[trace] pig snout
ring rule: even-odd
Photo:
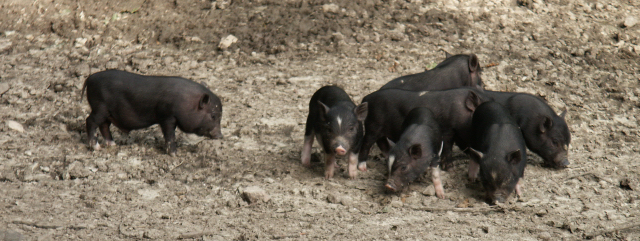
[[[395,184],[391,183],[386,183],[385,185],[385,189],[388,191],[392,192],[396,192],[397,190],[397,186],[396,188]]]
[[[216,132],[215,130],[210,133],[210,138],[215,139],[223,139],[223,134],[222,136],[221,130],[218,129]]]
[[[556,156],[551,164],[554,167],[558,169],[560,169],[567,168],[570,163],[568,160],[566,152],[561,152],[560,154],[556,155]]]
[[[569,159],[564,159],[558,166],[561,168],[565,168],[570,164],[568,160]]]
[[[345,148],[341,145],[339,146],[335,149],[335,153],[340,156],[344,156],[346,153],[347,152]]]

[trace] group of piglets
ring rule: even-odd
[[[558,116],[543,99],[526,93],[501,92],[484,90],[481,78],[481,68],[476,54],[451,55],[447,53],[446,59],[431,70],[393,79],[378,90],[364,97],[360,105],[355,105],[346,92],[337,86],[326,86],[319,89],[311,98],[301,158],[303,166],[310,166],[311,150],[315,136],[325,152],[325,178],[331,178],[337,165],[336,156],[348,156],[348,173],[350,178],[355,178],[358,171],[366,171],[369,151],[375,142],[388,162],[389,173],[385,188],[392,192],[400,191],[429,169],[438,198],[445,198],[439,171],[440,165],[445,171],[453,167],[452,150],[454,143],[471,157],[468,176],[471,181],[479,179],[485,190],[487,203],[504,202],[514,192],[521,194],[520,186],[527,160],[527,149],[541,156],[547,166],[563,169],[569,165],[567,158],[570,134],[564,118],[566,111]]]

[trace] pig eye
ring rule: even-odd
[[[406,166],[402,166],[401,169],[402,171],[406,171],[408,167]]]
[[[351,126],[349,129],[349,131],[355,131],[356,127],[357,126]]]

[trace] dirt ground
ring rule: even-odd
[[[177,239],[210,240],[575,240],[587,238],[598,240],[640,240],[640,135],[638,129],[640,114],[640,1],[630,0],[414,0],[408,1],[292,0],[193,0],[147,1],[3,0],[0,9],[0,240],[173,240]],[[430,179],[427,174],[400,195],[386,194],[381,187],[387,175],[386,164],[376,149],[368,168],[354,180],[347,179],[344,159],[335,178],[325,181],[317,143],[311,169],[299,164],[304,125],[311,95],[324,84],[340,84],[357,102],[393,78],[429,69],[445,58],[443,50],[453,53],[475,53],[480,57],[486,89],[526,92],[544,97],[558,113],[565,109],[572,136],[568,169],[556,170],[544,167],[540,158],[531,152],[525,172],[523,196],[493,208],[482,201],[482,187],[465,179],[468,157],[455,149],[456,167],[442,175],[447,199],[434,198]],[[91,111],[86,101],[80,101],[80,89],[88,74],[112,68],[144,74],[181,76],[206,83],[223,101],[223,140],[210,140],[178,132],[178,157],[164,154],[162,134],[157,126],[125,134],[112,127],[117,146],[94,152],[88,149],[84,120]],[[247,203],[241,194],[251,186],[261,187],[269,196],[268,202]],[[230,34],[238,39],[229,46],[218,44]]]

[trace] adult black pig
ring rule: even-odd
[[[564,168],[569,165],[568,156],[568,149],[571,138],[569,129],[565,120],[565,111],[558,116],[545,101],[538,97],[526,93],[508,92],[485,91],[485,94],[504,106],[515,119],[522,131],[527,147],[532,151],[542,157],[546,165],[557,168]]]
[[[118,70],[107,70],[90,75],[86,80],[82,90],[82,96],[86,88],[88,100],[92,110],[86,121],[86,127],[90,145],[95,151],[100,149],[95,130],[99,127],[107,145],[115,145],[108,127],[113,124],[125,133],[137,129],[145,128],[155,124],[159,124],[164,135],[168,153],[172,155],[176,154],[175,130],[176,126],[186,133],[193,133],[215,139],[222,139],[220,124],[222,113],[222,104],[219,98],[207,88],[202,85],[190,80],[178,77],[160,76],[145,76]]]
[[[481,68],[476,54],[464,55],[465,54],[451,55],[447,53],[447,58],[432,69],[424,72],[399,77],[392,80],[379,89],[399,89],[415,91],[422,91],[427,90],[431,91],[440,90],[446,90],[465,86],[479,89],[483,89],[483,85],[480,76]]]

